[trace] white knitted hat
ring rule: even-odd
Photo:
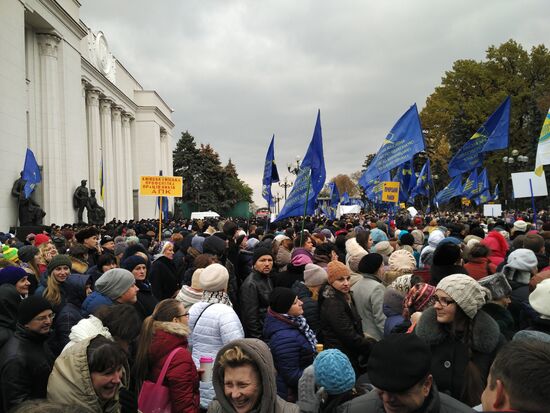
[[[206,291],[215,292],[219,291],[226,290],[228,286],[229,276],[228,270],[222,265],[217,263],[214,263],[207,266],[200,274],[200,284],[203,290]]]
[[[435,288],[443,291],[451,297],[470,319],[473,319],[479,310],[486,302],[488,294],[488,290],[480,285],[478,282],[468,275],[462,274],[453,274],[442,279]]]

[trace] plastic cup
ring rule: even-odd
[[[200,366],[199,368],[204,371],[201,377],[201,381],[204,382],[211,382],[212,380],[212,375],[214,359],[211,357],[201,357],[199,361],[200,362]]]

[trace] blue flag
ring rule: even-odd
[[[430,160],[427,158],[426,162],[422,168],[418,177],[416,180],[416,184],[414,188],[410,191],[409,198],[413,199],[417,196],[421,195],[422,196],[428,196],[430,191],[430,187],[433,186],[432,181],[431,171],[430,164]]]
[[[32,151],[27,147],[25,160],[22,177],[26,182],[24,188],[24,192],[25,198],[29,198],[34,189],[37,184],[41,182],[41,175],[39,167],[34,155]]]
[[[340,197],[339,192],[337,186],[335,182],[331,182],[327,185],[329,185],[330,197],[330,207],[332,208],[336,208],[340,200]]]
[[[365,190],[365,194],[368,199],[374,202],[381,202],[382,195],[383,189],[383,182],[391,181],[390,173],[388,171],[371,181],[371,185]]]
[[[303,215],[305,213],[310,215],[313,214],[315,207],[315,202],[319,193],[322,189],[324,185],[326,177],[326,173],[324,161],[321,124],[320,117],[320,111],[318,111],[317,119],[312,138],[305,156],[301,164],[293,187],[286,201],[284,206],[278,215],[276,221],[284,218]]]
[[[359,185],[366,189],[370,181],[385,172],[387,172],[411,159],[414,154],[424,150],[425,146],[416,105],[415,103],[397,122],[386,137],[382,146],[369,166],[359,180]]]
[[[478,177],[477,193],[477,197],[475,200],[476,204],[480,205],[488,202],[492,200],[492,198],[490,190],[490,186],[489,182],[486,168],[485,167]]]
[[[408,201],[409,197],[409,192],[410,184],[412,177],[413,166],[412,159],[399,166],[393,179],[394,182],[400,182],[399,202],[404,202]]]
[[[341,204],[344,205],[350,205],[350,200],[348,192],[346,190],[343,195],[342,197]]]
[[[462,195],[463,191],[461,180],[461,175],[457,175],[447,186],[436,195],[435,199],[436,205],[441,205],[449,202],[451,198]]]
[[[267,202],[269,209],[274,205],[271,189],[272,183],[279,181],[278,171],[274,159],[274,134],[273,136],[267,152],[264,167],[264,171],[262,185],[262,196]]]
[[[448,166],[449,174],[452,177],[482,166],[483,156],[483,152],[492,151],[507,148],[509,139],[510,108],[511,104],[510,97],[507,97],[497,109],[451,159]]]
[[[469,199],[475,198],[478,194],[478,178],[477,169],[473,169],[467,178],[463,186],[463,192],[462,196]]]
[[[169,210],[169,208],[168,197],[164,196],[162,197],[157,197],[157,206],[160,210],[160,198],[162,198],[162,210],[163,220],[168,220],[169,218],[169,214],[168,216]]]

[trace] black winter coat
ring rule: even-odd
[[[312,293],[304,283],[299,281],[297,281],[293,284],[292,289],[297,296],[303,304],[303,315],[306,319],[310,328],[314,331],[316,335],[318,340],[320,340],[319,334],[321,325],[320,323],[318,302],[312,298]]]
[[[275,276],[273,280],[274,284],[274,287],[280,287],[291,288],[296,281],[304,281],[304,273],[305,265],[297,266],[292,265],[288,263],[286,271],[280,273]]]
[[[170,259],[165,256],[161,256],[152,263],[149,275],[149,279],[151,283],[153,295],[159,300],[161,301],[168,298],[173,298],[174,294],[181,288],[177,275],[176,268],[171,259]]]
[[[29,399],[45,399],[47,394],[47,385],[49,376],[53,367],[54,357],[46,344],[49,334],[44,335],[33,332],[18,324],[16,332],[3,348],[0,354],[0,379],[3,411],[6,412],[11,408]]]
[[[321,290],[319,294],[319,301],[321,328],[325,349],[335,348],[340,350],[347,355],[357,375],[358,376],[366,371],[366,365],[370,352],[374,340],[368,339],[364,336],[361,319],[356,309],[352,292],[349,293],[351,297],[351,302],[349,305],[344,294],[329,285],[325,285]]]
[[[256,338],[261,339],[262,337],[264,322],[269,304],[269,298],[273,288],[272,281],[269,275],[261,274],[254,269],[245,280],[240,289],[240,303],[241,319],[245,333],[246,338]]]
[[[137,301],[134,305],[142,321],[147,317],[151,315],[158,301],[152,292],[151,285],[149,282],[145,282],[140,280],[136,280],[136,285],[139,289],[137,296]]]
[[[452,336],[447,325],[438,323],[435,309],[432,307],[425,310],[415,329],[415,333],[431,346],[432,358],[431,371],[435,382],[440,391],[448,394],[464,403],[472,405],[479,403],[479,398],[485,386],[490,367],[499,349],[506,341],[500,332],[498,325],[488,314],[481,310],[476,315],[473,320],[473,329],[471,335],[472,343],[468,346],[461,337]],[[482,382],[476,402],[462,398],[464,388],[467,384],[466,367],[471,359],[479,371]]]
[[[16,328],[16,321],[18,312],[18,308],[21,298],[14,285],[10,284],[4,284],[0,286],[0,350],[4,345],[13,335]]]

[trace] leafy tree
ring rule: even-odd
[[[346,191],[350,197],[359,195],[359,189],[356,184],[352,181],[348,175],[340,174],[335,177],[331,179],[331,182],[335,182],[341,197]]]

